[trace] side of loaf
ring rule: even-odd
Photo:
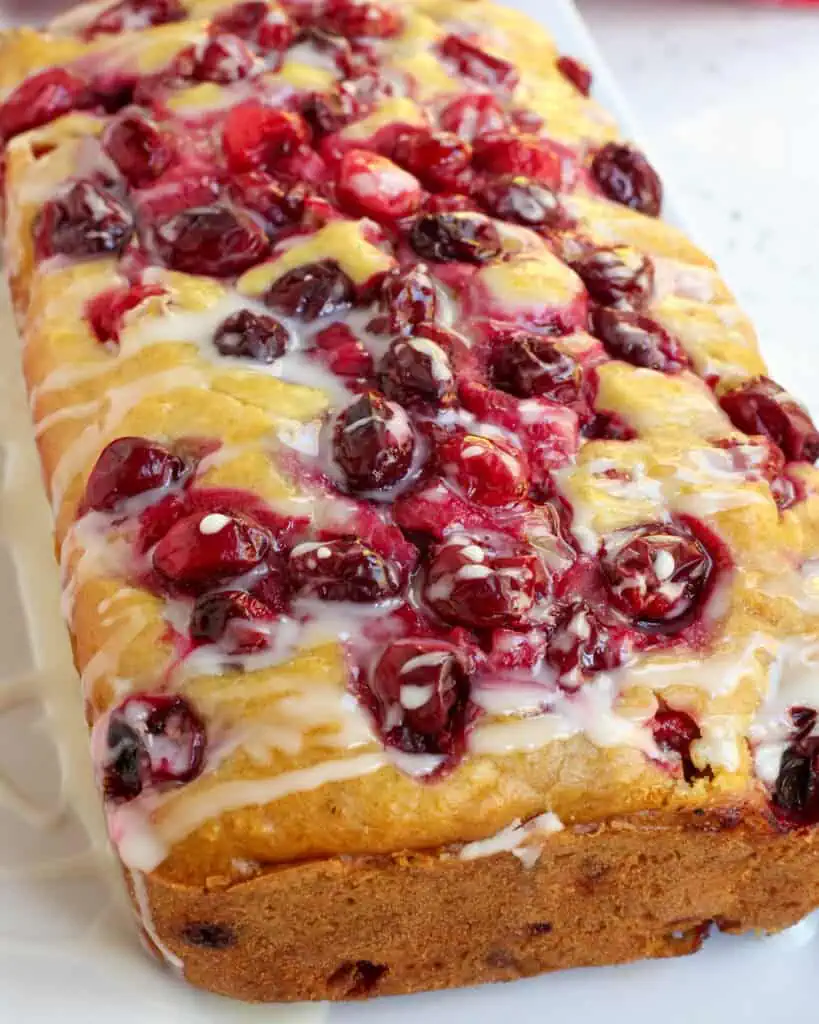
[[[67,614],[110,834],[148,941],[195,984],[249,1000],[349,998],[499,980],[560,967],[687,953],[716,928],[776,930],[818,906],[819,700],[819,434],[806,409],[767,375],[752,328],[708,257],[663,218],[661,177],[594,101],[590,73],[525,16],[481,0],[244,0],[105,0],[73,9],[46,29],[0,34],[0,142],[4,147],[5,254],[44,477],[52,505]]]

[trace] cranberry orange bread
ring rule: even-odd
[[[5,146],[5,248],[44,473],[54,512],[68,616],[111,835],[149,942],[197,985],[248,1000],[349,998],[506,979],[560,967],[672,955],[696,948],[709,928],[778,930],[819,905],[817,737],[819,434],[801,406],[766,376],[752,329],[707,257],[661,218],[661,180],[589,96],[590,74],[523,16],[480,0],[227,2],[216,0],[125,0],[79,7],[47,29],[0,36],[0,130]]]

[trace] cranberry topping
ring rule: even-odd
[[[581,278],[592,298],[603,305],[614,305],[637,308],[645,304],[652,295],[654,284],[654,268],[649,257],[628,246],[615,246],[587,250],[571,261],[571,266]]]
[[[451,405],[455,399],[455,380],[447,352],[435,342],[425,337],[396,338],[380,363],[379,376],[382,389],[389,398],[406,405],[421,401],[430,402],[439,405]]]
[[[211,38],[182,52],[177,58],[174,65],[174,72],[182,78],[225,85],[247,78],[255,65],[255,58],[245,42],[237,36],[225,33]]]
[[[676,373],[691,366],[687,354],[678,341],[669,334],[661,325],[651,318],[624,310],[603,307],[599,307],[592,313],[592,325],[594,332],[603,342],[608,352],[612,357],[634,365],[668,373]]]
[[[102,782],[105,795],[111,801],[125,802],[135,799],[147,788],[170,783],[180,784],[191,781],[199,775],[203,766],[206,742],[204,724],[190,703],[182,697],[162,694],[140,694],[129,697],[110,713],[106,732]]]
[[[591,165],[592,175],[606,196],[614,201],[647,215],[655,217],[660,214],[663,193],[662,184],[657,173],[642,154],[630,145],[612,142],[605,145],[596,153]]]
[[[265,649],[269,642],[269,633],[253,625],[274,619],[274,612],[266,603],[244,591],[236,590],[226,590],[201,595],[195,601],[190,620],[189,629],[191,639],[197,644],[217,644],[230,654],[244,654]]]
[[[0,143],[5,142],[17,135],[48,123],[74,110],[87,106],[90,100],[90,92],[85,82],[75,74],[63,68],[52,68],[26,78],[16,89],[11,92],[0,106]]]
[[[379,302],[384,315],[369,324],[367,329],[381,333],[410,333],[423,322],[434,320],[438,308],[437,294],[431,277],[426,266],[422,264],[417,264],[406,270],[398,268],[388,273],[383,280]]]
[[[555,64],[564,78],[571,82],[582,95],[589,96],[593,79],[591,70],[583,63],[575,58],[568,56],[561,56]]]
[[[702,737],[701,731],[695,720],[686,712],[671,708],[661,701],[659,709],[649,724],[655,741],[662,752],[677,754],[681,758],[684,780],[689,783],[702,774],[691,761],[690,751],[691,743]]]
[[[89,181],[77,181],[56,198],[49,201],[43,206],[35,222],[35,242],[38,255],[43,258],[61,255],[76,258],[99,256],[110,253],[120,253],[130,241],[134,230],[133,219],[129,211],[109,193]]]
[[[441,112],[439,116],[440,127],[466,141],[470,142],[488,132],[503,130],[508,126],[505,111],[493,96],[483,93],[474,93],[459,97],[451,101]]]
[[[596,413],[582,426],[582,436],[589,440],[634,440],[637,435],[633,428],[629,425],[618,415],[614,413]]]
[[[301,184],[285,186],[263,171],[250,171],[235,175],[230,184],[234,195],[240,205],[262,217],[270,231],[296,227],[305,216],[309,194],[306,188]]]
[[[271,316],[257,313],[245,309],[229,316],[219,327],[214,336],[214,345],[221,354],[226,356],[249,359],[268,364],[285,354],[289,337],[287,330],[280,322]]]
[[[604,543],[601,556],[603,578],[613,604],[629,616],[639,628],[667,633],[678,632],[686,626],[707,592],[713,569],[712,557],[699,539],[681,525],[670,523],[656,523],[612,535]]]
[[[467,498],[484,506],[504,506],[523,498],[527,492],[528,481],[524,455],[507,441],[480,436],[466,434],[449,439],[439,448],[438,459],[445,475],[456,482]]]
[[[265,0],[247,0],[215,15],[210,32],[215,35],[226,33],[234,35],[258,45],[265,52],[285,50],[292,42],[295,34],[292,24],[284,12],[271,7]]]
[[[350,278],[335,260],[328,259],[315,263],[305,264],[285,273],[272,284],[265,296],[265,301],[268,306],[284,314],[310,321],[342,312],[351,306],[355,296],[355,286]]]
[[[458,532],[436,547],[431,554],[423,590],[424,600],[441,618],[454,624],[481,629],[523,626],[528,619],[538,597],[547,583],[543,567],[534,549],[523,543],[505,542],[506,551],[501,552],[494,545]]]
[[[618,633],[603,622],[587,602],[580,598],[574,598],[558,609],[549,637],[545,660],[560,674],[564,684],[570,680],[577,682],[593,674],[613,670],[621,663],[624,651],[622,630]]]
[[[272,535],[243,513],[235,512],[229,514],[215,513],[196,513],[177,521],[155,547],[152,564],[162,577],[186,589],[195,589],[243,574],[261,562],[271,547]]]
[[[563,173],[563,160],[560,152],[537,138],[517,135],[506,132],[496,132],[483,136],[474,143],[474,164],[478,169],[496,175],[522,176],[545,184],[556,189],[561,188]]]
[[[357,491],[373,490],[394,485],[406,476],[409,471],[415,446],[413,431],[406,413],[401,406],[387,400],[377,392],[367,392],[356,399],[341,412],[336,422],[333,437],[333,454],[350,487]]]
[[[340,86],[336,91],[324,93],[308,93],[301,98],[300,106],[301,114],[312,130],[315,137],[319,137],[336,133],[353,121],[360,112],[359,105],[349,90]]]
[[[269,245],[264,231],[248,213],[225,205],[216,205],[208,207],[198,207],[182,211],[158,226],[154,233],[155,245],[160,256],[169,267],[181,272],[219,277],[230,277],[241,273],[262,260],[267,254]]]
[[[320,23],[330,31],[350,39],[369,37],[384,39],[396,36],[403,29],[403,20],[397,11],[387,6],[367,0],[331,0],[324,8]]]
[[[807,411],[779,385],[763,376],[747,382],[736,389],[725,393],[720,399],[720,405],[736,428],[748,434],[758,434],[768,437],[780,448],[788,461],[802,461],[815,462],[819,455],[819,433]]]
[[[290,553],[289,574],[295,588],[303,594],[331,601],[373,602],[396,595],[401,583],[400,573],[396,565],[358,540],[350,539],[305,542],[296,546]]]
[[[809,736],[798,737],[783,752],[773,794],[774,810],[790,824],[797,826],[807,826],[819,823],[819,737]]]
[[[457,189],[465,171],[469,167],[471,156],[471,146],[452,133],[441,131],[412,130],[404,133],[395,144],[392,155],[394,160],[422,181],[429,188],[435,191]]]
[[[103,147],[132,187],[139,187],[149,184],[161,175],[172,161],[172,150],[155,123],[140,110],[132,108],[122,111],[108,127],[103,137]]]
[[[336,375],[363,381],[374,376],[374,361],[372,355],[349,327],[343,323],[334,323],[316,333],[313,339],[316,346],[316,356]]]
[[[532,334],[522,334],[503,339],[494,358],[492,368],[494,381],[501,388],[519,397],[543,396],[562,404],[570,404],[578,399],[581,380],[580,367],[573,358],[559,349],[553,341],[546,337]]]
[[[281,160],[290,156],[310,138],[310,128],[299,114],[266,106],[254,99],[230,109],[225,120],[222,137],[223,148],[229,167],[235,171],[275,168]]]
[[[501,242],[496,228],[490,219],[481,214],[453,212],[421,215],[413,224],[410,241],[416,252],[423,258],[438,262],[457,261],[479,265],[488,262],[501,252]]]
[[[422,193],[417,179],[387,158],[364,150],[351,150],[345,154],[339,167],[337,193],[340,201],[353,212],[380,220],[386,219],[391,220],[408,216],[416,212],[421,201]]]
[[[113,512],[125,500],[175,484],[185,476],[188,468],[184,460],[159,443],[139,437],[121,437],[109,443],[100,455],[87,481],[85,492],[85,507],[94,511]]]
[[[510,96],[519,82],[519,76],[517,69],[507,61],[489,54],[473,42],[455,34],[451,34],[444,39],[440,47],[442,55],[452,61],[459,72],[464,76]]]
[[[534,228],[555,228],[564,226],[568,221],[568,216],[554,191],[545,185],[520,175],[510,175],[488,182],[480,192],[481,203],[493,217]]]
[[[180,0],[121,0],[105,10],[85,29],[84,36],[88,39],[105,34],[117,34],[126,30],[133,31],[153,26],[180,21],[186,19],[186,11]]]
[[[165,294],[161,285],[138,284],[107,290],[96,296],[87,303],[85,310],[85,316],[98,341],[102,343],[118,342],[126,315],[147,299]]]

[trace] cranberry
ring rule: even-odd
[[[669,373],[676,373],[691,366],[687,354],[678,341],[674,338],[656,321],[640,314],[599,306],[592,314],[592,324],[594,332],[603,342],[609,355],[632,365]]]
[[[681,758],[684,778],[688,783],[703,774],[693,765],[690,754],[691,743],[702,737],[702,733],[695,720],[686,712],[670,708],[661,700],[659,709],[649,724],[655,741],[661,751],[676,754]]]
[[[534,550],[523,543],[507,544],[508,552],[501,553],[487,543],[458,532],[434,548],[431,555],[423,591],[424,600],[444,620],[469,627],[483,629],[520,626],[527,621],[546,582],[544,570]]]
[[[231,182],[233,193],[241,206],[254,212],[264,219],[269,229],[278,229],[291,228],[299,224],[305,216],[307,206],[308,192],[303,185],[285,186],[263,171],[251,171],[235,175]]]
[[[358,491],[373,490],[397,484],[409,471],[415,446],[413,431],[406,413],[399,405],[388,401],[377,392],[367,392],[352,402],[337,418],[333,438],[333,453],[351,488]]]
[[[188,470],[185,462],[161,444],[139,437],[121,437],[109,443],[100,455],[87,481],[84,506],[94,511],[109,512],[114,510],[124,501],[152,491],[168,487],[180,481]]]
[[[118,342],[126,315],[147,299],[165,294],[163,289],[160,285],[137,284],[107,290],[97,295],[88,302],[85,309],[85,316],[98,341],[103,343]]]
[[[636,432],[621,417],[614,413],[595,413],[592,418],[585,423],[582,428],[582,436],[589,440],[632,440],[636,438]]]
[[[184,210],[155,228],[155,244],[161,258],[172,269],[186,273],[223,277],[233,276],[241,273],[262,260],[268,253],[269,245],[264,231],[248,213],[225,205],[215,205]]]
[[[546,659],[565,681],[572,680],[578,682],[595,673],[611,671],[621,663],[623,652],[622,640],[614,636],[612,630],[602,622],[585,600],[577,598],[570,601],[558,610],[549,637]]]
[[[439,114],[439,123],[441,128],[469,142],[488,132],[498,131],[507,127],[506,115],[502,107],[492,95],[480,93],[473,93],[453,99]]]
[[[488,262],[501,252],[501,244],[497,229],[490,219],[480,214],[455,212],[423,215],[416,219],[411,232],[410,241],[416,252],[423,258],[438,262],[457,261],[479,265]]]
[[[125,802],[135,799],[147,788],[169,783],[182,784],[195,778],[202,772],[206,744],[204,723],[186,698],[168,694],[138,694],[129,697],[111,712],[107,724],[102,770],[102,782],[105,795],[110,801]]]
[[[285,273],[272,284],[265,297],[266,304],[277,311],[309,321],[342,312],[352,305],[355,295],[355,287],[352,281],[335,260],[328,259],[315,263],[304,264]]]
[[[425,753],[452,755],[460,752],[464,746],[470,683],[469,676],[470,664],[463,651],[453,644],[441,640],[411,637],[395,641],[389,646],[376,665],[370,683],[370,691],[376,703],[376,716],[387,744],[409,753]]]
[[[248,77],[254,67],[255,59],[246,43],[236,36],[228,34],[220,34],[184,51],[178,56],[174,65],[174,71],[181,78],[224,85],[231,84]]]
[[[612,142],[605,145],[596,153],[591,165],[591,173],[606,196],[614,201],[647,215],[656,217],[660,214],[663,193],[662,184],[657,173],[640,152],[630,145]]]
[[[274,618],[274,613],[267,604],[244,591],[236,590],[227,590],[201,595],[196,599],[191,615],[189,629],[191,639],[198,644],[218,644],[229,654],[244,654],[265,649],[269,642],[269,634],[253,625],[260,622],[268,622]]]
[[[406,270],[397,268],[386,275],[382,283],[379,303],[384,315],[369,324],[367,329],[381,333],[411,333],[417,326],[426,321],[434,320],[438,306],[437,294],[431,277],[426,266],[422,264],[417,264]]]
[[[271,546],[272,538],[270,533],[244,514],[236,512],[228,514],[214,513],[195,513],[176,522],[156,546],[153,557],[153,565],[162,577],[184,588],[198,588],[243,574],[261,562]]]
[[[528,483],[524,454],[506,441],[480,436],[466,434],[449,439],[440,447],[438,459],[444,473],[457,483],[467,498],[486,506],[504,506],[525,497]]]
[[[494,217],[533,228],[555,228],[563,226],[568,222],[568,216],[554,191],[546,186],[523,176],[505,176],[487,183],[480,192],[480,198],[486,210]]]
[[[358,540],[350,539],[306,542],[298,545],[290,552],[289,573],[295,588],[303,594],[331,601],[349,601],[363,603],[378,601],[395,595],[400,587],[400,573],[396,565]]]
[[[561,188],[563,173],[563,159],[560,153],[537,138],[529,138],[505,132],[496,132],[483,136],[474,143],[474,164],[479,169],[494,175],[521,176],[543,183],[555,189]]]
[[[402,218],[415,213],[421,201],[421,189],[417,179],[387,158],[364,150],[351,150],[345,154],[339,167],[337,192],[339,199],[345,207],[361,215],[373,217],[378,220]]]
[[[798,738],[786,748],[782,756],[773,794],[774,809],[784,813],[791,823],[801,826],[816,824],[819,820],[819,738],[815,737]]]
[[[90,39],[102,34],[117,34],[126,30],[134,31],[153,26],[181,21],[187,17],[187,13],[180,0],[121,0],[102,12],[84,31],[85,38]]]
[[[379,372],[379,377],[383,391],[389,397],[403,404],[411,404],[418,401],[430,402],[439,405],[451,405],[455,399],[455,379],[446,351],[434,341],[424,337],[396,338],[381,361]]]
[[[155,123],[140,110],[132,108],[122,111],[108,127],[103,137],[103,146],[130,185],[137,188],[151,183],[167,169],[172,159],[172,150]]]
[[[451,34],[444,39],[440,46],[441,53],[455,64],[456,69],[466,77],[509,95],[513,92],[519,82],[519,75],[517,69],[507,61],[489,54],[473,42],[455,34]]]
[[[329,0],[320,21],[328,30],[346,38],[355,39],[363,37],[390,38],[399,34],[403,27],[403,20],[397,11],[388,6],[366,0]]]
[[[214,345],[221,354],[226,356],[249,359],[268,364],[274,361],[285,353],[289,337],[287,330],[278,320],[268,315],[261,315],[245,309],[229,316],[219,327],[214,336]]]
[[[592,298],[603,305],[614,305],[638,308],[645,304],[652,295],[654,284],[654,268],[649,257],[628,246],[616,246],[585,250],[570,265],[581,278]]]
[[[353,121],[360,113],[359,105],[348,89],[340,88],[332,92],[324,93],[308,93],[301,98],[300,109],[303,117],[317,137],[336,133]]]
[[[42,207],[35,223],[35,242],[38,254],[42,258],[60,255],[76,258],[100,256],[109,253],[120,253],[131,239],[134,228],[132,214],[110,194],[89,181],[76,181],[56,198],[49,201]]]
[[[399,137],[393,150],[393,159],[423,182],[429,188],[436,191],[457,189],[464,172],[469,167],[471,156],[471,146],[452,133],[441,131],[411,130]]]
[[[321,354],[318,358],[334,373],[340,376],[362,380],[372,377],[374,373],[374,364],[373,357],[349,326],[343,323],[334,323],[315,334],[313,339],[317,350]]]
[[[211,34],[229,33],[256,44],[264,51],[284,51],[294,39],[294,28],[284,11],[274,9],[264,0],[246,0],[216,15],[211,26]]]
[[[283,159],[288,157],[309,140],[310,132],[308,125],[299,114],[267,106],[255,100],[250,100],[231,109],[225,120],[222,136],[223,147],[229,167],[235,171],[273,168]]]
[[[592,72],[585,64],[575,58],[568,56],[561,56],[555,64],[564,78],[571,82],[582,95],[589,96],[592,84]]]
[[[27,78],[0,103],[0,143],[6,142],[17,135],[48,123],[74,110],[87,106],[90,99],[90,92],[85,82],[75,74],[63,68],[51,68]]]
[[[504,338],[494,359],[492,369],[494,382],[504,390],[522,398],[542,396],[562,404],[568,404],[578,400],[581,382],[581,369],[572,357],[562,351],[547,337],[531,334],[522,334],[508,338]]]
[[[601,558],[602,575],[612,602],[641,628],[670,633],[677,632],[688,625],[694,612],[705,596],[713,571],[713,559],[698,538],[679,525],[657,523],[612,535],[604,543]]]
[[[807,411],[780,386],[765,376],[746,382],[737,389],[725,393],[720,399],[720,405],[736,428],[748,434],[758,434],[767,437],[780,448],[788,461],[803,461],[814,462],[819,456],[819,433]]]

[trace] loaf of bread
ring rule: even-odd
[[[819,728],[819,435],[806,411],[767,375],[752,328],[706,255],[663,219],[660,176],[590,97],[591,74],[523,15],[480,0],[123,0],[74,8],[47,29],[0,35],[0,137],[5,148],[5,251],[43,471],[53,509],[65,602],[110,834],[149,945],[196,985],[245,1000],[347,999],[514,978],[547,970],[688,953],[714,928],[779,930],[819,906]]]

